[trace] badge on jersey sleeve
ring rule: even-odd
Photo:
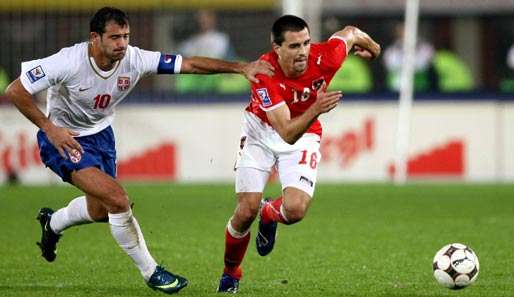
[[[46,76],[46,75],[41,65],[38,65],[30,70],[26,73],[31,83],[33,83],[42,78]]]
[[[125,91],[129,89],[130,85],[130,77],[120,76],[117,80],[117,86],[119,91]]]
[[[270,96],[269,96],[267,88],[259,88],[261,89],[256,89],[256,91],[262,102],[263,107],[271,106],[272,104],[272,102]]]

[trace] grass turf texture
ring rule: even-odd
[[[257,224],[253,224],[253,235],[243,266],[245,273],[238,296],[514,296],[514,185],[459,185],[423,184],[398,187],[391,185],[318,185],[316,197],[306,218],[295,226],[279,226],[279,237],[274,251],[268,257],[259,257],[255,250],[254,236]],[[114,242],[107,224],[95,224],[75,227],[65,231],[59,244],[57,261],[51,264],[44,261],[35,243],[40,237],[40,228],[34,216],[40,206],[61,207],[80,192],[71,187],[0,187],[0,296],[165,296],[146,287],[131,261]],[[178,296],[218,296],[215,292],[222,270],[224,243],[224,227],[235,205],[232,185],[128,185],[126,189],[135,205],[134,212],[144,232],[148,246],[155,258],[173,271],[187,277],[191,283]],[[450,242],[462,242],[472,247],[479,256],[481,268],[477,283],[463,290],[453,291],[438,286],[432,275],[432,259],[438,249]],[[277,196],[279,187],[269,187],[268,195]]]

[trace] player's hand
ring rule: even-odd
[[[337,106],[342,96],[342,91],[336,91],[326,92],[326,83],[324,83],[317,93],[317,97],[316,101],[313,105],[318,115],[324,113],[328,112]]]
[[[72,137],[80,135],[79,133],[71,131],[71,130],[53,125],[52,125],[46,129],[45,132],[49,140],[54,146],[58,151],[63,158],[67,159],[66,151],[70,155],[75,155],[74,151],[78,151],[84,153],[82,146]]]
[[[242,71],[246,78],[250,81],[255,83],[259,83],[259,81],[256,77],[257,74],[263,74],[269,76],[273,76],[275,68],[269,63],[265,61],[259,60],[250,63],[248,63],[244,66]]]
[[[369,51],[357,45],[355,45],[353,49],[354,55],[355,55],[362,58],[366,60],[372,60],[373,58],[373,54]]]
[[[378,44],[374,42],[370,44],[373,45],[368,49],[361,47],[357,45],[354,45],[353,49],[354,55],[355,55],[367,60],[371,60],[375,59],[379,54],[380,56],[381,48],[379,44],[378,46]]]

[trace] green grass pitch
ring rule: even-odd
[[[459,184],[416,184],[400,187],[385,184],[335,185],[320,184],[307,217],[295,226],[279,226],[279,237],[274,251],[267,257],[257,256],[253,238],[243,265],[245,275],[240,286],[239,296],[345,296],[349,297],[366,296],[485,296],[489,297],[514,296],[514,186],[506,184],[463,185]],[[58,246],[57,262],[50,264],[43,260],[36,245],[40,232],[35,216],[39,206],[61,207],[80,192],[71,187],[21,187],[0,187],[0,296],[165,296],[147,288],[132,262],[115,243],[106,224],[94,224],[74,227],[66,231]],[[144,232],[148,246],[156,259],[171,270],[187,277],[191,283],[178,296],[214,296],[223,265],[224,228],[235,205],[233,185],[127,185],[127,190],[135,206],[134,212]],[[466,243],[475,250],[480,260],[481,268],[477,283],[463,290],[453,291],[438,286],[432,275],[432,258],[438,249],[450,242]],[[273,185],[266,194],[273,196],[279,195],[279,188]]]

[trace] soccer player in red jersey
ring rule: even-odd
[[[348,26],[332,35],[327,42],[311,44],[308,25],[303,19],[290,15],[285,15],[276,20],[273,25],[271,34],[273,50],[263,55],[261,59],[274,66],[275,72],[272,77],[258,75],[260,82],[252,84],[251,102],[245,110],[240,147],[236,164],[236,180],[237,206],[227,225],[225,235],[224,271],[217,292],[236,293],[242,276],[241,263],[244,257],[250,237],[250,226],[258,214],[260,215],[259,230],[256,239],[257,251],[263,257],[272,251],[275,241],[277,223],[293,224],[303,219],[312,199],[316,181],[318,165],[321,157],[319,148],[322,134],[322,129],[318,116],[331,110],[336,107],[341,97],[341,91],[326,92],[326,88],[350,51],[363,58],[370,60],[377,57],[381,50],[379,45],[365,33],[353,26]],[[273,167],[277,169],[282,187],[282,196],[274,200],[262,200],[263,192]]]

